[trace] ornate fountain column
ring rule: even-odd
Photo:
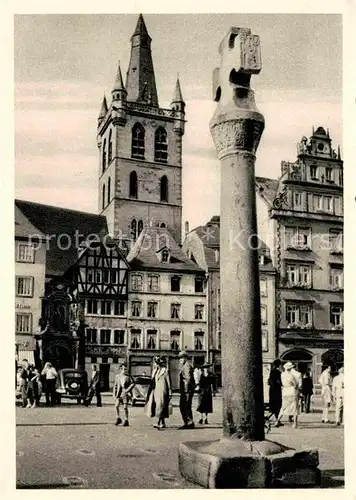
[[[257,110],[254,97],[254,93],[250,87],[251,74],[258,74],[261,69],[261,61],[259,37],[251,34],[249,29],[232,28],[220,45],[221,65],[214,73],[215,100],[219,103],[210,124],[211,131],[221,166],[220,259],[221,319],[222,341],[222,381],[224,402],[223,419],[225,436],[234,436],[250,440],[264,440],[264,413],[260,305],[258,250],[255,186],[255,155],[264,127],[264,118]]]
[[[260,41],[258,36],[250,34],[252,30],[232,27],[220,44],[221,66],[214,71],[214,99],[219,103],[210,124],[211,131],[221,166],[220,262],[223,411],[223,439],[216,441],[181,443],[179,449],[179,465],[181,474],[188,480],[208,488],[268,488],[280,483],[289,486],[302,484],[312,486],[319,483],[318,452],[314,450],[298,452],[272,441],[264,440],[264,416],[259,275],[255,183],[255,155],[264,127],[264,119],[257,109],[250,85],[251,75],[261,71]]]

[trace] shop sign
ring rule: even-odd
[[[123,358],[126,354],[126,348],[124,347],[99,346],[86,346],[85,349],[85,354],[88,356],[98,356],[117,357],[122,356]]]
[[[31,309],[31,306],[26,304],[20,303],[16,303],[15,306],[15,308],[20,309]]]

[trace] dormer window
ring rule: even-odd
[[[162,251],[161,256],[161,261],[164,262],[168,262],[169,258],[169,254],[168,249],[167,251],[166,249]]]
[[[163,248],[157,252],[159,260],[163,263],[167,263],[170,262],[170,249],[166,247]]]

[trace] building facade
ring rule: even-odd
[[[142,15],[140,15],[134,32],[131,38],[131,56],[126,78],[126,85],[124,85],[120,67],[118,68],[110,105],[104,97],[98,121],[97,136],[97,143],[99,151],[99,212],[107,218],[109,233],[116,237],[135,240],[145,226],[167,227],[177,242],[181,242],[182,182],[182,138],[184,133],[185,111],[179,80],[177,80],[170,110],[159,107],[151,50],[151,39],[147,31]]]
[[[23,213],[18,206],[15,205],[15,336],[16,358],[20,363],[23,359],[27,359],[31,363],[35,363],[36,359],[36,347],[34,338],[34,334],[38,328],[42,310],[42,299],[44,295],[46,264],[46,252],[44,236],[29,220]]]
[[[18,256],[23,259],[29,259],[25,262],[16,263],[16,273],[20,277],[29,275],[34,278],[34,294],[32,299],[15,297],[17,301],[15,305],[31,299],[35,308],[31,318],[30,337],[35,346],[38,366],[49,360],[58,368],[73,367],[76,359],[77,341],[75,337],[77,327],[73,323],[71,317],[72,309],[75,299],[72,295],[73,289],[73,279],[66,274],[78,260],[78,252],[81,244],[86,242],[89,237],[107,235],[106,218],[99,215],[20,200],[15,200],[15,214],[22,214],[23,221],[27,221],[26,234],[36,235],[32,239],[32,248],[22,249],[24,243],[19,239],[17,246]],[[23,328],[28,325],[21,317],[23,324],[16,326]],[[20,225],[15,225],[16,231],[20,231]],[[20,317],[20,313],[16,307],[16,314]]]
[[[221,325],[220,300],[220,216],[214,216],[206,225],[198,227],[187,233],[182,248],[189,258],[198,264],[207,274],[207,281],[206,302],[208,325],[208,359],[214,366],[214,370],[218,378],[218,382],[221,386]],[[264,243],[260,241],[259,255],[260,271],[261,317],[262,324],[261,328],[263,357],[264,379],[267,382],[270,364],[275,358],[277,353],[275,315],[275,270],[272,264],[269,250]],[[235,300],[244,300],[240,297]]]
[[[291,360],[296,362],[301,372],[311,369],[315,384],[324,366],[331,365],[334,373],[343,363],[343,163],[339,154],[332,149],[329,133],[320,126],[312,135],[308,141],[304,136],[298,145],[297,160],[293,163],[281,162],[281,178],[277,181],[271,179],[257,178],[257,187],[258,199],[257,206],[259,235],[266,240],[271,248],[272,259],[277,272],[276,314],[279,356],[284,360]]]
[[[131,250],[127,258],[131,268],[130,275],[128,313],[128,330],[129,334],[128,353],[129,364],[132,375],[150,374],[154,355],[164,355],[168,360],[173,388],[178,388],[178,363],[177,354],[182,349],[186,350],[191,357],[194,364],[203,364],[207,359],[208,345],[205,271],[195,263],[188,259],[167,229],[151,227],[144,229]]]
[[[114,379],[119,370],[120,363],[126,362],[127,356],[127,310],[128,288],[128,264],[115,241],[108,237],[85,244],[79,248],[78,259],[66,275],[70,275],[78,306],[82,309],[80,314],[84,321],[85,334],[85,370],[91,374],[93,364],[98,364],[102,385],[102,390],[108,390],[113,384]]]

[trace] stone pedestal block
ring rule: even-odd
[[[224,438],[218,441],[181,443],[179,447],[179,466],[182,476],[187,480],[206,488],[221,489],[288,487],[297,486],[310,487],[320,485],[320,472],[318,468],[318,452],[314,450],[295,451],[272,441],[245,441],[237,439]]]

